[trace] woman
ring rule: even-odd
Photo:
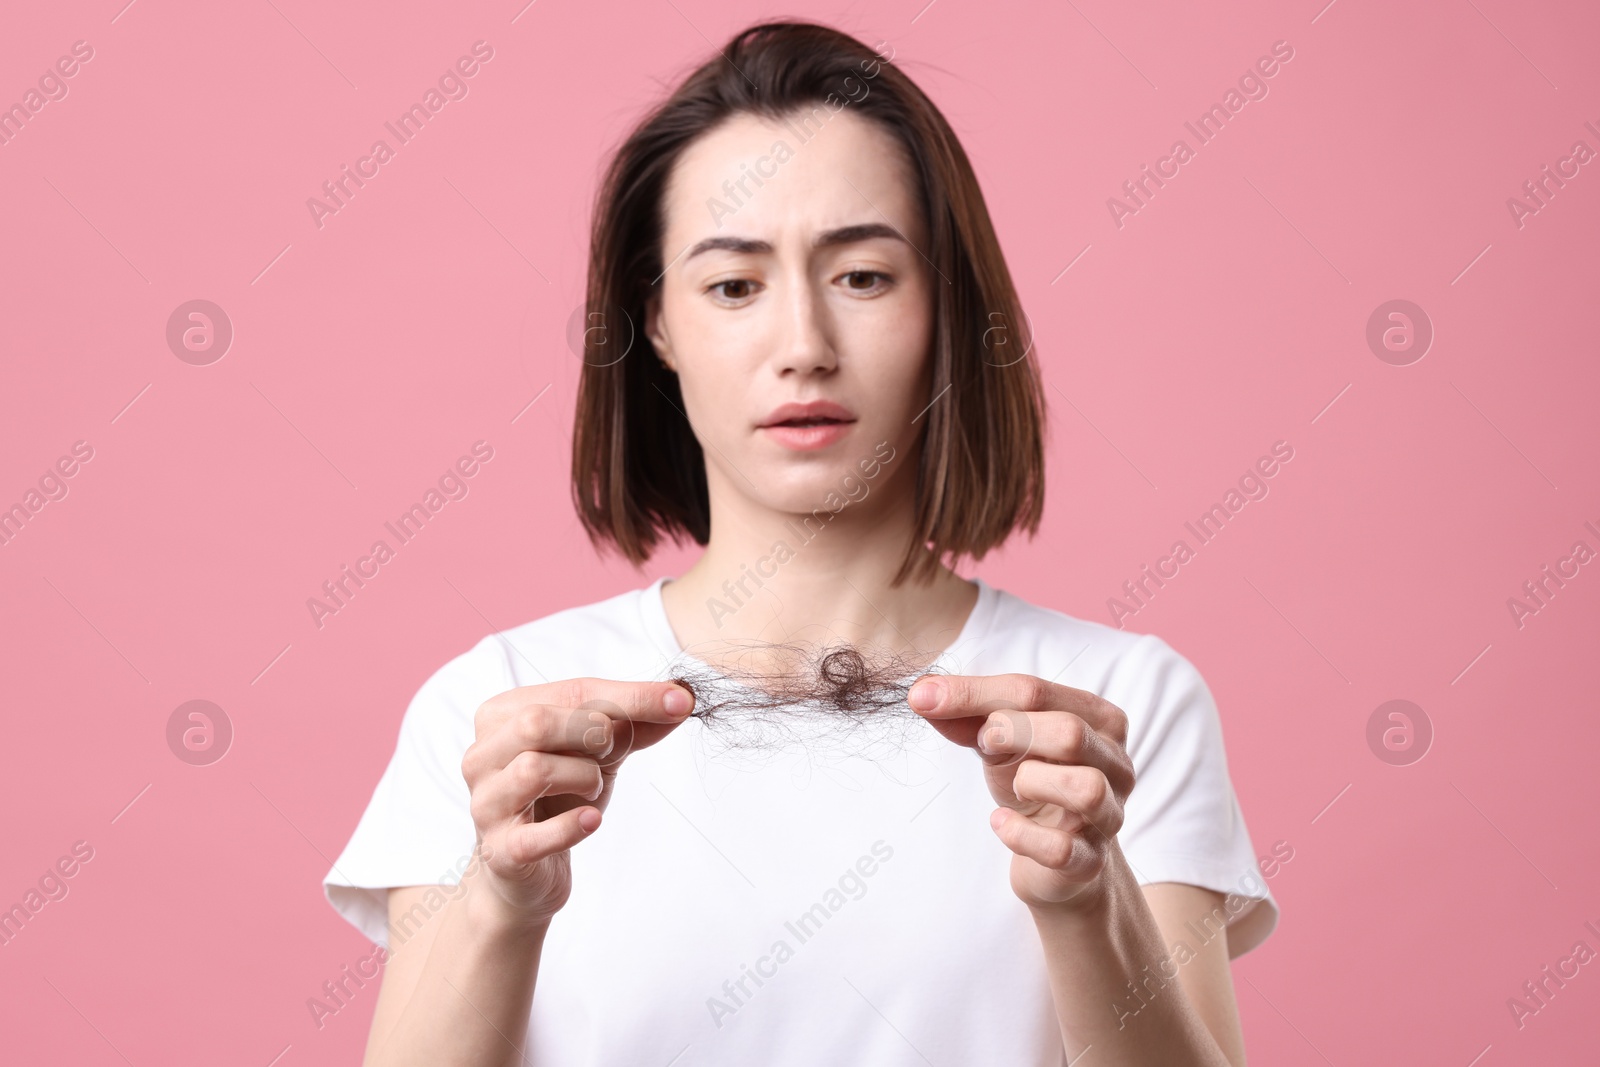
[[[956,574],[943,561],[983,555],[1041,517],[1043,401],[1022,315],[974,176],[954,133],[928,99],[882,55],[824,26],[783,23],[752,26],[685,81],[619,148],[597,197],[573,463],[575,502],[592,539],[641,564],[663,536],[690,537],[706,550],[684,575],[494,634],[435,673],[409,706],[393,761],[326,885],[331,903],[388,951],[366,1063],[1020,1065],[1052,1067],[1094,1048],[1093,1064],[1243,1064],[1244,1052],[1227,961],[1265,939],[1277,918],[1229,782],[1217,711],[1198,672],[1162,641],[1074,619]],[[853,746],[864,725],[907,724],[888,744]],[[816,697],[811,715],[787,717],[763,697]],[[841,648],[853,670],[806,672]],[[901,718],[870,696],[899,693]],[[750,721],[782,729],[740,735]]]

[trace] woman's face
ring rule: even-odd
[[[822,104],[807,127],[738,114],[695,141],[682,153],[665,190],[662,262],[668,265],[649,303],[646,330],[661,357],[678,375],[688,419],[705,453],[712,498],[731,491],[777,511],[796,512],[818,509],[846,472],[861,475],[860,461],[889,456],[881,441],[895,446],[889,474],[907,466],[923,421],[912,422],[929,405],[934,272],[919,250],[927,245],[913,174],[896,139],[873,122],[844,108],[833,114]],[[842,421],[814,427],[771,425],[786,404],[830,403],[821,413]]]

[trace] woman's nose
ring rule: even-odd
[[[780,372],[792,370],[802,375],[834,369],[837,362],[832,336],[833,332],[826,303],[814,290],[810,282],[801,282],[789,287],[782,304],[781,339],[778,348]]]

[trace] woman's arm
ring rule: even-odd
[[[1179,986],[1200,1015],[1207,1028],[1234,1067],[1243,1067],[1247,1063],[1242,1028],[1231,972],[1231,959],[1226,926],[1221,923],[1216,935],[1194,947],[1192,954],[1176,960],[1179,967]],[[1192,885],[1174,882],[1143,885],[1143,892],[1167,945],[1190,944],[1198,938],[1191,932],[1228,914],[1223,893]]]
[[[570,849],[598,828],[621,763],[632,750],[653,744],[686,719],[693,706],[693,695],[673,683],[632,683],[583,678],[513,689],[485,701],[475,715],[475,740],[461,760],[477,837],[472,862],[457,886],[414,886],[389,889],[389,944],[397,946],[387,963],[364,1062],[366,1067],[443,1064],[488,1067],[524,1062],[523,1049],[542,947],[551,920],[572,891]]]
[[[1121,710],[1095,694],[1020,674],[992,676],[927,676],[913,686],[907,701],[949,740],[978,749],[986,782],[998,806],[990,824],[1012,855],[1011,886],[1033,915],[1046,955],[1053,997],[1069,1063],[1093,1048],[1095,1065],[1239,1067],[1244,1061],[1228,976],[1225,937],[1211,937],[1201,953],[1169,957],[1162,936],[1175,932],[1205,889],[1171,886],[1154,891],[1165,917],[1164,930],[1116,840],[1136,775],[1125,747],[1129,721]]]
[[[1031,907],[1048,963],[1054,1002],[1070,1063],[1091,1048],[1096,1065],[1205,1065],[1209,1067],[1244,1067],[1243,1041],[1231,984],[1225,931],[1204,944],[1193,955],[1173,956],[1166,952],[1164,936],[1176,941],[1185,919],[1197,920],[1222,903],[1222,894],[1192,886],[1166,883],[1141,890],[1114,840],[1098,891],[1064,903]]]
[[[411,935],[387,957],[363,1067],[395,1067],[402,1064],[511,1064],[520,1063],[540,955],[548,923],[529,926],[506,912],[493,893],[482,893],[477,863],[460,884],[464,887],[396,887],[387,894],[391,945],[403,928]],[[428,893],[455,891],[443,908],[431,914],[423,901]]]

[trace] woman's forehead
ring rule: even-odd
[[[678,159],[664,194],[664,216],[669,237],[688,245],[713,236],[735,234],[776,243],[798,238],[810,243],[818,233],[866,222],[884,222],[904,232],[915,227],[918,215],[916,193],[906,156],[895,137],[875,122],[851,113],[847,106],[832,114],[825,105],[810,115],[775,120],[749,114],[735,115],[687,146]]]

